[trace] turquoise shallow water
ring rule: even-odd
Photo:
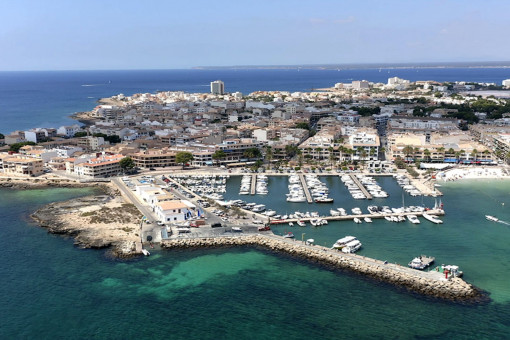
[[[509,195],[510,183],[498,181],[449,182],[443,189],[446,214],[442,227],[423,222],[418,227],[408,223],[394,224],[381,221],[369,225],[346,222],[332,223],[319,229],[306,228],[292,229],[310,234],[321,243],[329,244],[341,236],[353,234],[362,240],[364,247],[361,254],[404,264],[418,252],[433,255],[441,262],[459,264],[464,271],[466,279],[489,292],[493,302],[484,305],[468,306],[449,303],[415,295],[398,288],[344,272],[333,272],[304,262],[254,249],[227,249],[180,251],[154,251],[152,257],[124,262],[109,259],[103,251],[76,249],[71,239],[48,234],[31,223],[27,216],[36,206],[89,193],[87,189],[56,189],[25,191],[0,190],[0,240],[2,249],[0,297],[0,338],[73,338],[270,339],[332,339],[345,338],[434,339],[448,337],[459,339],[505,339],[510,333],[509,244],[510,226],[485,221],[484,214],[492,214],[510,222]],[[390,177],[380,182],[391,194],[386,205],[401,203],[400,189]],[[362,205],[347,198],[341,202],[343,193],[339,185],[335,206]],[[305,204],[302,210],[315,211]],[[278,195],[272,194],[265,199],[270,200]],[[278,178],[271,185],[277,188]],[[274,232],[284,232],[284,226]],[[330,178],[332,188],[336,183]]]

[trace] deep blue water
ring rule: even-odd
[[[27,129],[35,127],[56,127],[75,122],[67,117],[75,112],[87,111],[93,108],[99,98],[107,97],[121,93],[128,95],[141,92],[154,92],[160,90],[194,92],[209,92],[209,82],[220,79],[225,82],[226,91],[231,92],[239,91],[245,94],[260,90],[308,91],[314,88],[329,87],[338,82],[348,82],[362,79],[379,82],[386,82],[387,78],[396,76],[413,81],[420,80],[493,82],[500,84],[502,80],[510,78],[510,68],[432,68],[428,69],[380,69],[324,70],[238,70],[157,70],[123,71],[64,71],[32,72],[0,72],[0,133],[7,133],[20,129]]]
[[[0,265],[0,339],[133,339],[424,339],[507,339],[510,332],[509,254],[510,228],[506,225],[489,222],[482,216],[487,213],[508,221],[510,217],[508,196],[510,183],[498,181],[473,181],[461,183],[451,183],[443,187],[446,212],[445,223],[439,226],[424,221],[419,225],[381,221],[359,225],[349,222],[331,223],[320,228],[293,228],[294,232],[312,233],[319,243],[329,244],[348,234],[356,235],[364,244],[361,254],[401,263],[422,252],[435,256],[440,261],[458,264],[465,272],[465,279],[488,291],[493,302],[473,306],[449,303],[415,295],[398,288],[342,271],[334,272],[291,258],[248,248],[175,251],[154,250],[151,256],[130,261],[116,261],[108,258],[103,250],[86,250],[75,248],[71,239],[50,234],[33,224],[28,217],[31,211],[49,202],[89,194],[91,189],[0,190],[0,247],[2,254]],[[355,202],[345,197],[332,177],[328,182],[336,193],[335,206],[364,206],[367,202]],[[401,199],[398,186],[388,177],[380,181],[392,196],[385,201],[389,205],[397,205]],[[278,210],[288,207],[272,193],[270,202]],[[318,206],[305,204],[299,210],[317,210]],[[279,182],[271,180],[269,190],[278,190]],[[233,196],[238,189],[233,181],[229,186]],[[282,226],[274,232],[284,232]]]

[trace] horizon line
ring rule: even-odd
[[[506,61],[452,61],[430,62],[377,62],[355,63],[330,63],[298,64],[266,64],[226,65],[222,66],[218,65],[210,65],[206,66],[202,65],[179,68],[105,68],[77,69],[40,69],[0,70],[0,72],[60,72],[83,71],[158,71],[181,70],[221,69],[242,69],[285,68],[338,68],[340,67],[357,68],[402,67],[419,67],[424,68],[456,66],[473,67],[510,67],[510,60]]]

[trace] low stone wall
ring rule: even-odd
[[[404,287],[417,293],[452,301],[476,302],[486,300],[486,294],[475,287],[459,278],[455,278],[448,280],[443,280],[427,277],[426,273],[417,271],[415,276],[407,267],[388,265],[376,260],[350,254],[349,255],[334,251],[318,246],[306,246],[297,242],[287,242],[276,237],[260,235],[207,238],[182,239],[164,240],[160,246],[167,249],[180,248],[230,247],[245,246],[259,246],[271,251],[280,252],[340,269],[346,269],[389,283]]]

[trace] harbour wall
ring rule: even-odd
[[[406,288],[411,291],[424,295],[451,301],[464,302],[480,302],[487,299],[487,295],[479,289],[459,278],[453,278],[446,280],[442,274],[433,271],[429,272],[420,271],[394,264],[389,264],[385,262],[353,254],[347,254],[317,245],[306,245],[301,242],[282,238],[278,236],[257,234],[253,235],[229,237],[201,238],[172,239],[163,241],[160,247],[168,249],[203,248],[214,247],[231,247],[246,246],[261,247],[271,251],[283,253],[315,263],[319,263],[337,269],[345,269],[385,282]]]

